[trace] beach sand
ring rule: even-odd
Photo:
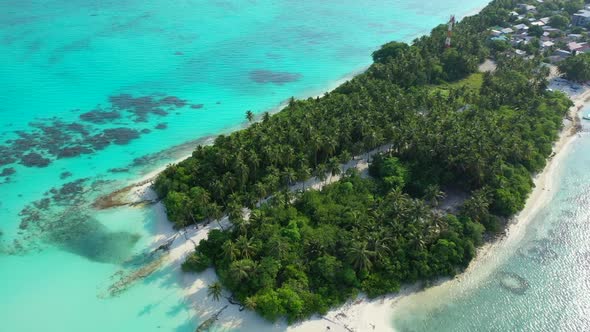
[[[289,326],[283,320],[273,324],[264,320],[253,312],[246,310],[240,311],[239,305],[229,305],[219,317],[216,326],[221,329],[245,331],[275,331],[279,330],[296,331],[393,331],[392,318],[400,306],[425,304],[432,298],[444,298],[460,286],[461,291],[466,291],[494,271],[505,255],[498,255],[497,252],[521,240],[526,226],[544,205],[550,201],[554,193],[556,175],[560,164],[576,136],[575,125],[579,118],[579,111],[590,96],[590,90],[586,87],[573,90],[568,84],[559,83],[558,88],[568,93],[575,105],[570,109],[570,117],[576,121],[565,121],[565,125],[554,147],[555,154],[548,162],[544,170],[534,178],[535,187],[524,208],[511,222],[503,238],[479,248],[477,256],[463,273],[450,280],[441,280],[435,285],[424,290],[420,285],[406,285],[398,293],[370,300],[362,295],[338,308],[332,310],[322,317],[317,317]],[[167,262],[177,274],[185,290],[187,304],[195,309],[195,322],[202,322],[229,303],[225,298],[217,302],[207,297],[207,286],[218,279],[211,268],[202,273],[182,273],[180,267],[185,258],[193,252],[195,246],[200,240],[205,239],[211,230],[229,226],[228,219],[218,222],[212,222],[206,226],[192,227],[182,231],[171,247]],[[152,207],[156,210],[157,222],[157,235],[154,239],[154,247],[178,233],[167,219],[163,204],[159,203]],[[150,184],[146,183],[129,191],[127,199],[132,200],[156,199],[155,193],[149,188]],[[343,166],[344,170],[354,167],[366,173],[369,158],[374,154],[387,148],[383,147],[363,155]],[[333,176],[322,182],[316,179],[311,179],[305,183],[305,187],[318,189],[327,184],[338,180],[340,176]],[[144,180],[156,176],[162,169],[146,174]],[[302,189],[302,184],[293,185],[292,190]]]

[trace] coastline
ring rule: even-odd
[[[502,262],[502,255],[494,255],[501,250],[505,250],[522,239],[526,227],[539,211],[544,206],[553,198],[559,167],[576,137],[576,124],[579,120],[579,114],[585,103],[590,97],[590,88],[585,87],[581,94],[569,95],[574,104],[570,109],[569,116],[575,121],[567,121],[554,145],[554,156],[549,160],[543,171],[534,177],[535,186],[523,210],[513,218],[506,230],[504,236],[479,248],[476,256],[466,270],[453,279],[448,280],[442,279],[434,286],[424,289],[420,284],[406,285],[397,293],[371,300],[362,295],[338,308],[332,309],[325,316],[317,317],[289,326],[283,320],[273,324],[266,321],[251,311],[240,311],[238,306],[232,304],[222,313],[217,324],[228,330],[239,328],[240,331],[269,331],[280,330],[295,331],[324,330],[348,332],[352,330],[359,331],[371,330],[378,331],[394,331],[390,320],[408,302],[420,303],[429,299],[448,296],[459,283],[462,291],[466,291],[494,271],[494,267]],[[225,300],[215,302],[207,297],[207,286],[217,279],[213,269],[209,269],[199,274],[181,272],[180,267],[185,258],[194,250],[194,244],[207,237],[209,231],[219,228],[219,224],[213,222],[205,226],[192,227],[184,231],[171,247],[166,264],[179,273],[178,277],[183,287],[187,304],[194,308],[195,319],[206,319],[222,308],[226,304]],[[177,234],[168,220],[162,203],[158,203],[153,206],[156,213],[156,235],[153,240],[154,246]],[[145,183],[131,192],[136,198],[147,199],[155,199],[155,194],[149,187],[150,183]],[[366,161],[363,157],[344,167],[364,168]],[[164,168],[148,173],[144,179],[157,175]],[[220,223],[224,227],[230,225],[225,217]],[[334,178],[330,182],[338,180]]]
[[[92,206],[100,210],[105,209],[136,204],[146,202],[155,202],[156,197],[151,194],[148,189],[159,174],[163,172],[169,165],[177,164],[191,157],[192,153],[198,145],[212,145],[217,136],[230,134],[238,130],[247,128],[251,124],[246,121],[235,126],[231,126],[214,135],[207,135],[201,138],[180,144],[156,154],[164,153],[170,150],[188,151],[177,153],[178,156],[171,161],[152,170],[145,172],[137,179],[129,180],[116,190],[96,198]],[[321,93],[317,91],[311,93],[307,98],[317,98],[336,89],[344,83],[352,79],[367,70],[370,66],[363,66],[339,78],[328,84],[325,90]],[[281,111],[288,105],[288,98],[276,106],[268,109],[257,114],[255,123],[261,119],[263,114],[267,112],[272,115]]]

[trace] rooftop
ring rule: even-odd
[[[580,10],[579,12],[574,14],[574,16],[580,16],[586,18],[590,18],[590,11],[588,10]]]

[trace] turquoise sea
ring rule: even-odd
[[[458,283],[436,287],[400,300],[393,321],[396,331],[451,331],[455,332],[480,331],[529,331],[533,332],[556,331],[590,331],[590,217],[590,121],[583,120],[583,129],[557,167],[556,180],[551,199],[519,232],[523,235],[516,241],[510,241],[492,249],[482,266],[477,266]],[[587,115],[590,111],[588,104],[581,112]]]
[[[0,277],[0,330],[13,332],[44,331],[193,331],[200,322],[191,309],[200,303],[185,304],[178,275],[162,269],[142,279],[135,274],[146,258],[145,252],[155,233],[154,210],[147,208],[120,208],[97,212],[90,206],[94,198],[129,183],[187,153],[203,138],[243,126],[247,109],[257,114],[277,109],[287,98],[319,95],[334,83],[370,64],[370,52],[389,40],[409,41],[448,19],[451,13],[459,17],[473,13],[486,4],[486,0],[417,2],[408,0],[273,1],[267,0],[217,1],[185,0],[170,1],[156,0],[3,0],[0,4]],[[121,281],[139,279],[128,287],[117,287]]]

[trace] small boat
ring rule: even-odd
[[[582,118],[586,120],[590,120],[590,113],[587,114],[582,117]]]

